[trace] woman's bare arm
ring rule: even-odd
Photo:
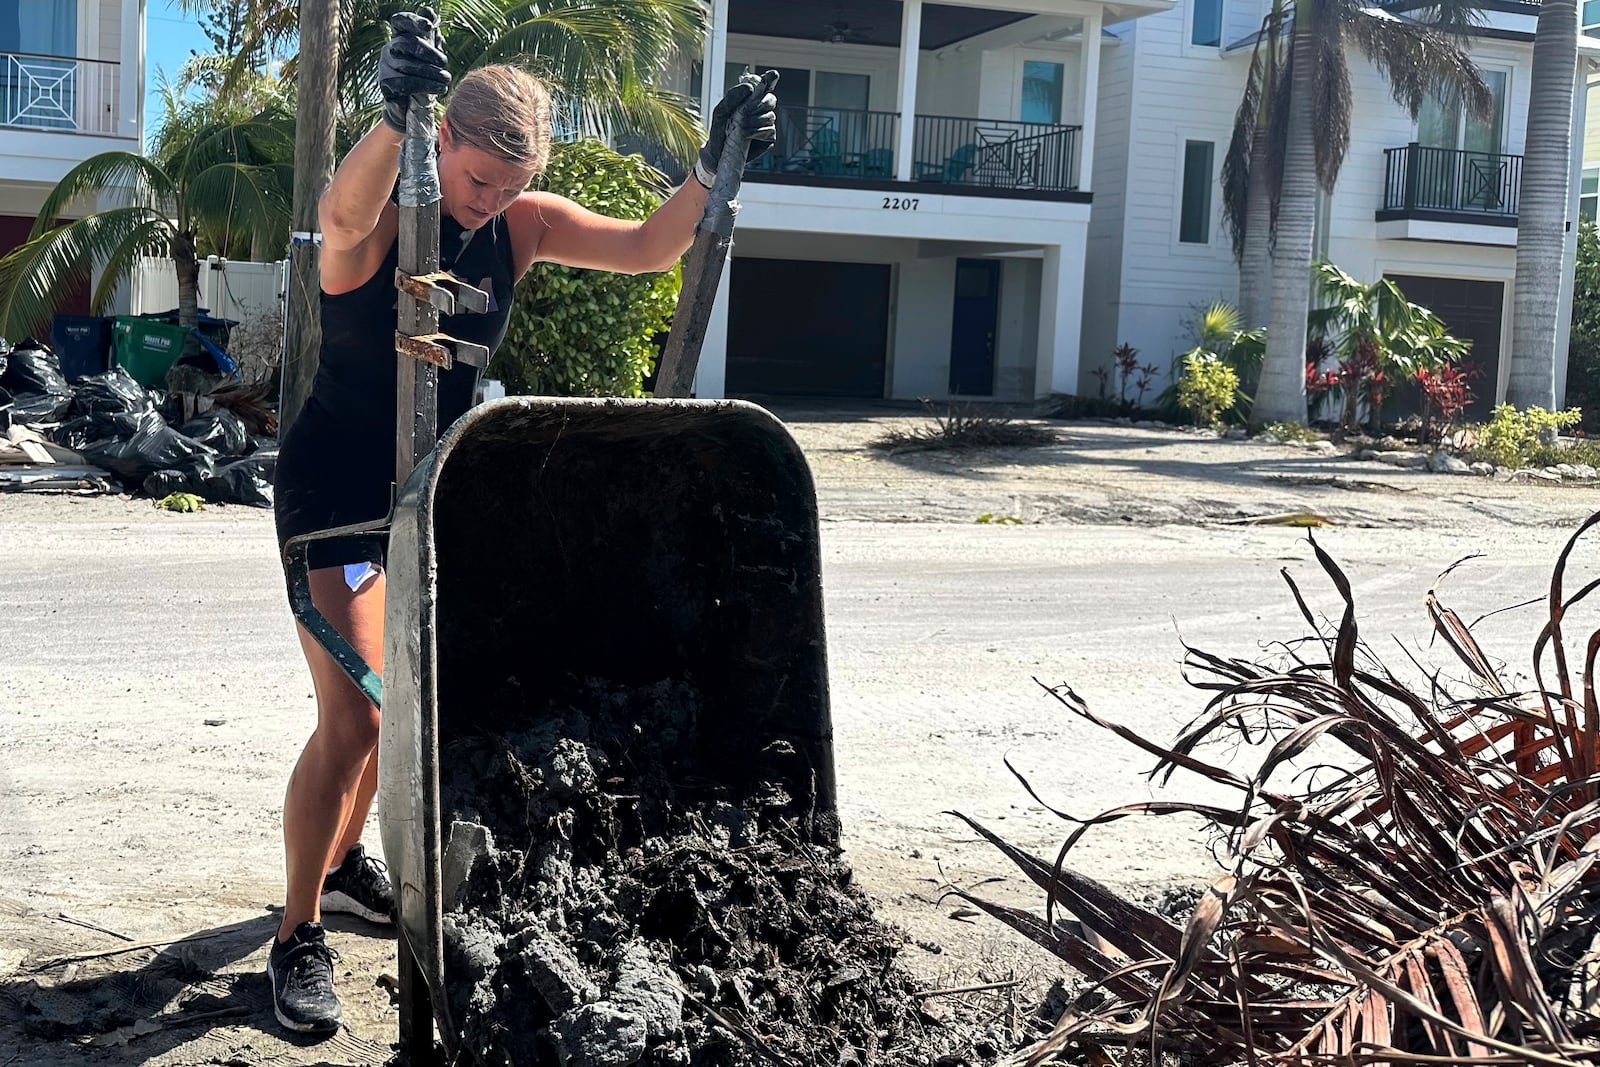
[[[324,249],[347,250],[363,242],[372,234],[399,173],[399,151],[404,137],[381,121],[362,138],[340,164],[319,202],[319,217]]]
[[[691,178],[644,221],[616,219],[593,212],[562,196],[545,192],[525,193],[509,208],[518,277],[537,261],[629,274],[661,272],[670,269],[691,244],[694,228],[704,209],[708,190]]]

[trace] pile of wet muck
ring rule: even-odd
[[[696,775],[696,691],[674,682],[627,691],[592,688],[569,707],[519,732],[446,739],[439,756],[445,844],[445,963],[453,1046],[467,1063],[533,1065],[766,1065],[931,1064],[948,1054],[977,1062],[972,1041],[920,1011],[914,980],[895,963],[904,935],[880,921],[827,834],[817,832],[808,770],[782,740],[762,746],[750,786],[734,787]],[[475,857],[453,891],[450,870],[463,854]]]

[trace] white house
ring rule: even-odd
[[[1184,324],[1196,308],[1216,300],[1236,301],[1239,281],[1220,209],[1220,175],[1256,34],[1270,7],[1269,0],[1185,0],[1173,11],[1109,28],[1120,43],[1106,52],[1095,168],[1082,364],[1086,374],[1124,341],[1139,349],[1143,359],[1164,367],[1191,344]],[[1491,0],[1469,49],[1495,96],[1495,116],[1484,123],[1441,101],[1430,101],[1416,121],[1393,101],[1384,79],[1358,52],[1350,57],[1354,120],[1350,143],[1335,191],[1319,205],[1316,252],[1362,280],[1391,277],[1410,298],[1437,311],[1456,334],[1474,342],[1469,362],[1479,365],[1477,414],[1503,394],[1508,375],[1517,214],[1536,4]],[[1589,72],[1600,42],[1584,38],[1573,118],[1573,142],[1582,144]],[[1583,152],[1575,152],[1571,184],[1572,219],[1580,209]],[[1400,19],[1425,14],[1422,0],[1389,8]],[[1569,243],[1563,307],[1569,306],[1575,225]],[[1565,358],[1558,355],[1558,396],[1564,388]]]
[[[1098,119],[1111,102],[1102,103],[1102,55],[1121,47],[1102,27],[1170,10],[1175,0],[968,0],[960,5],[891,0],[715,0],[704,55],[679,81],[710,106],[745,68],[779,70],[780,141],[745,179],[733,254],[704,346],[696,392],[701,396],[797,393],[861,397],[969,396],[1021,399],[1078,388],[1082,298],[1092,204]]]
[[[0,4],[0,256],[24,242],[51,188],[76,164],[93,155],[115,149],[138,151],[143,143],[142,104],[144,92],[145,0],[16,0]],[[86,311],[87,292],[78,294],[63,311]]]

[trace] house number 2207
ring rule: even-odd
[[[919,203],[919,198],[884,196],[882,207],[886,210],[905,210],[912,211],[917,210]]]

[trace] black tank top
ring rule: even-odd
[[[375,274],[358,288],[339,295],[321,294],[322,337],[319,368],[306,407],[350,439],[380,450],[392,451],[396,437],[397,357],[394,348],[398,291],[393,284],[399,253],[396,239]],[[440,268],[489,293],[489,310],[483,314],[465,313],[440,317],[440,333],[486,346],[492,354],[504,339],[516,281],[509,228],[503,212],[477,231],[466,230],[446,212],[440,211]],[[439,374],[437,427],[440,435],[472,406],[480,374],[479,370],[459,362]]]

